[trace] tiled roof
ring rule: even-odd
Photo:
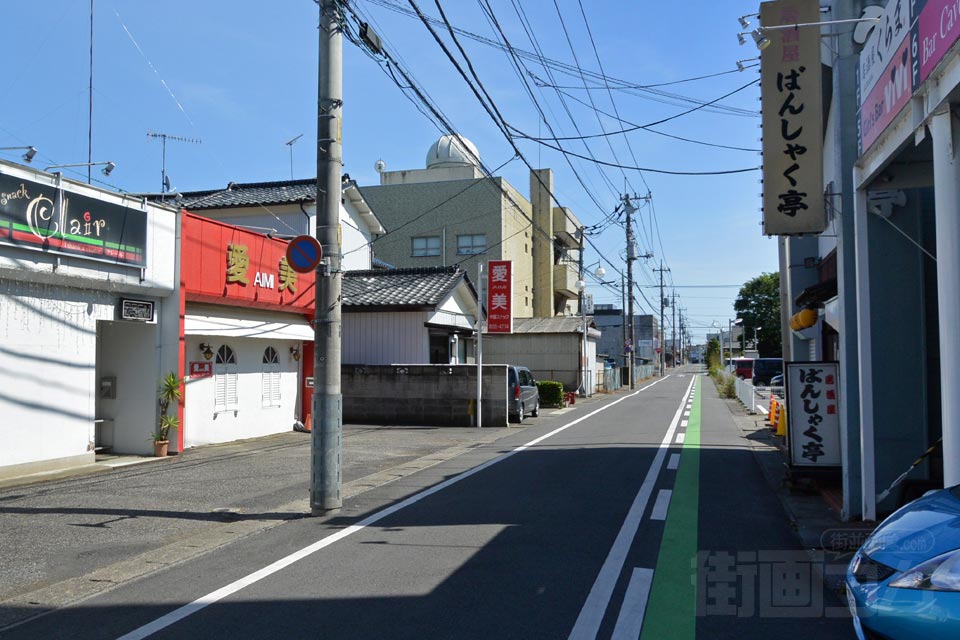
[[[582,333],[583,319],[578,316],[562,316],[556,317],[514,318],[513,333]],[[592,316],[587,316],[587,322],[588,328],[596,328]]]
[[[343,307],[378,306],[437,306],[467,275],[458,266],[447,267],[352,271],[344,272],[342,283]],[[472,285],[467,278],[468,284],[473,291]]]
[[[251,183],[231,183],[223,189],[182,193],[182,206],[188,210],[197,211],[206,209],[304,203],[316,201],[316,179],[302,179],[296,180]]]

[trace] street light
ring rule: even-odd
[[[798,23],[769,26],[759,26],[749,33],[754,40],[755,44],[759,50],[763,50],[770,46],[771,42],[764,34],[769,31],[788,30],[797,29],[801,27],[820,27],[832,25],[858,23],[870,22],[877,23],[881,19],[877,17],[870,17],[866,18],[849,19],[804,23]],[[737,34],[739,44],[743,45],[747,42],[744,36],[748,33],[745,31]],[[744,16],[739,19],[742,28],[746,29]]]
[[[32,146],[14,146],[12,147],[0,147],[0,151],[15,150],[26,150],[22,157],[22,158],[26,163],[30,163],[33,159],[37,153],[37,149]]]
[[[598,261],[583,268],[575,285],[580,295],[580,310],[582,322],[582,356],[583,364],[581,373],[582,373],[580,384],[582,396],[586,397],[588,394],[588,385],[587,376],[588,364],[587,331],[585,295],[586,283],[584,279],[584,273],[594,265],[598,265],[593,274],[596,278],[601,279],[605,276],[606,271]]]
[[[49,171],[50,169],[63,168],[88,167],[104,165],[101,171],[104,176],[109,176],[116,167],[116,164],[111,161],[103,161],[101,162],[78,163],[70,164],[66,164],[52,165],[45,168],[44,171]]]
[[[737,325],[742,325],[742,318],[738,318],[734,320],[728,320],[728,333],[729,355],[729,362],[732,362],[733,358],[732,328],[732,326]]]

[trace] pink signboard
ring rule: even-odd
[[[859,127],[861,155],[873,144],[909,101],[913,90],[911,70],[911,60],[910,39],[905,39],[884,70],[882,75],[861,105]]]
[[[915,55],[919,58],[919,83],[927,79],[934,68],[943,58],[952,45],[960,38],[960,0],[928,0],[917,18]]]

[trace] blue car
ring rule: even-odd
[[[960,486],[948,489],[933,491],[899,509],[879,526],[856,553],[847,569],[846,578],[847,596],[858,638],[862,640],[884,640],[951,638],[960,638]]]

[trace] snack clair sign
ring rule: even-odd
[[[146,267],[147,214],[144,210],[125,206],[72,192],[66,189],[0,173],[0,242],[31,250],[76,256],[88,259],[138,267]]]
[[[761,85],[763,149],[763,227],[765,235],[795,235],[822,232],[826,227],[823,187],[822,139],[823,134],[822,109],[820,30],[816,27],[801,27],[790,29],[764,31],[771,44],[761,52]],[[760,23],[765,27],[820,22],[820,16],[818,0],[777,0],[761,4]]]

